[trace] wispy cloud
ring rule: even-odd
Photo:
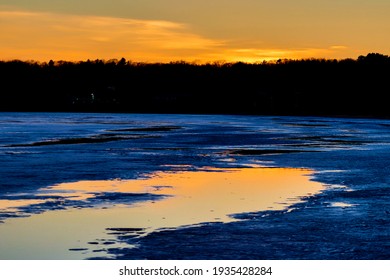
[[[180,60],[206,62],[219,60],[255,62],[283,58],[321,57],[329,57],[345,50],[346,47],[337,45],[326,48],[286,49],[278,49],[246,47],[246,43],[217,40],[197,34],[187,25],[177,22],[106,17],[70,15],[49,13],[22,11],[0,11],[0,59],[14,59],[47,61],[51,59],[58,60],[75,60],[119,58],[123,57],[134,61],[157,62],[166,62]]]
[[[334,50],[345,50],[349,48],[347,46],[339,45],[336,45],[329,47]]]
[[[91,58],[114,58],[123,56],[142,61],[161,60],[165,61],[174,59],[176,51],[198,52],[220,46],[221,42],[205,38],[192,32],[186,25],[178,23],[166,21],[143,20],[107,17],[65,15],[46,13],[39,13],[16,11],[0,11],[0,52],[8,58],[35,59],[39,60],[56,59],[68,59],[75,60]]]

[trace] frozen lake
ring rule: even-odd
[[[390,120],[305,117],[280,117],[201,115],[88,114],[59,113],[0,113],[0,259],[74,259],[97,258],[148,259],[390,259],[390,188]]]

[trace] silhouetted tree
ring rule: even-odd
[[[51,60],[47,63],[14,61],[0,62],[0,110],[25,111],[71,111],[124,112],[187,113],[269,114],[310,115],[333,115],[389,117],[387,98],[390,93],[388,78],[390,74],[390,58],[386,55],[371,53],[358,59],[330,60],[323,59],[283,60],[254,64],[242,63],[212,63],[200,65],[187,63],[183,61],[161,64],[135,63],[125,59],[105,61],[101,60],[73,62]]]

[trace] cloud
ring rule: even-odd
[[[347,46],[339,45],[336,45],[329,47],[334,50],[345,50],[349,48]]]
[[[167,62],[180,60],[201,62],[224,61],[236,61],[255,62],[285,58],[333,57],[346,50],[346,46],[336,45],[325,48],[274,48],[253,48],[256,43],[256,38],[242,42],[231,40],[217,40],[197,34],[186,24],[168,21],[148,20],[108,17],[71,15],[38,12],[20,11],[0,11],[0,59],[14,59],[47,61],[51,59],[56,60],[66,60],[107,59],[124,57],[129,60],[147,62]]]
[[[221,42],[205,38],[192,32],[186,25],[167,21],[143,20],[107,17],[66,15],[47,13],[38,13],[18,11],[0,11],[0,42],[1,40],[0,52],[8,58],[44,60],[53,59],[81,60],[91,58],[110,58],[125,57],[140,61],[150,61],[157,60],[168,61],[175,57],[176,52],[182,53],[184,52],[195,53],[220,46]]]

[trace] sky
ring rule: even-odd
[[[243,61],[248,62],[261,62],[265,60],[313,58],[354,58],[372,52],[390,54],[390,0],[190,0],[0,0],[0,60],[20,59],[25,60],[47,61],[51,59],[75,61],[91,59],[119,59],[123,57],[133,62],[157,62],[184,61],[201,63],[218,61],[223,62]]]

